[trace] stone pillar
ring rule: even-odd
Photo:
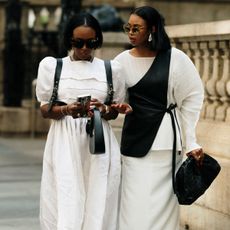
[[[3,86],[2,88],[3,84],[3,51],[2,53],[4,46],[4,32],[3,34],[5,23],[5,15],[4,8],[5,2],[0,2],[0,32],[1,30],[0,37],[0,104],[2,104],[3,92]]]
[[[23,75],[23,51],[21,39],[21,30],[20,26],[21,16],[21,4],[19,0],[9,0],[6,6],[5,10],[6,14],[5,35],[4,63],[4,70],[3,93],[4,93],[3,104],[4,106],[15,107],[20,107],[23,95],[24,76]]]

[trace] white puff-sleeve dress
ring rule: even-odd
[[[58,120],[52,120],[51,123],[44,152],[40,200],[40,217],[41,229],[46,230],[113,230],[117,229],[118,194],[120,179],[120,154],[119,145],[112,130],[110,125],[106,120],[102,119],[106,150],[104,154],[94,155],[89,152],[89,138],[86,132],[86,126],[87,118],[80,118],[74,119],[70,116],[66,116],[62,119]],[[94,58],[92,62],[84,61],[71,61],[70,57],[64,57],[59,85],[58,94],[58,100],[68,103],[75,102],[78,95],[87,94],[104,102],[107,95],[107,82],[103,59]],[[56,59],[52,57],[46,57],[40,62],[38,72],[36,91],[37,98],[41,105],[48,103],[52,93],[56,63]],[[124,98],[124,82],[121,76],[120,65],[115,61],[111,61],[114,89],[114,101],[122,102]]]

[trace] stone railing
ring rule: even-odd
[[[193,24],[182,26],[170,26],[168,29],[169,34],[173,39],[175,46],[185,51],[195,64],[200,74],[205,87],[205,101],[201,117],[203,119],[228,122],[230,119],[230,110],[229,106],[230,92],[230,71],[229,67],[230,57],[229,53],[230,45],[230,29],[229,25],[230,21],[221,21],[219,22],[211,23]]]

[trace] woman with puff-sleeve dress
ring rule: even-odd
[[[44,152],[40,202],[40,216],[41,230],[117,230],[118,193],[120,180],[120,153],[119,146],[110,125],[107,120],[116,117],[110,117],[110,111],[112,108],[103,104],[107,96],[107,82],[104,61],[93,56],[93,52],[102,45],[103,39],[101,29],[96,19],[88,13],[81,13],[74,16],[67,22],[64,34],[64,44],[68,50],[72,50],[68,56],[62,58],[63,63],[58,90],[58,100],[64,102],[60,104],[53,105],[51,112],[48,112],[48,104],[52,94],[54,81],[54,76],[56,65],[56,59],[53,57],[46,57],[40,62],[38,71],[36,93],[38,100],[41,104],[41,110],[43,117],[51,119],[51,125],[48,134]],[[89,137],[86,132],[87,117],[81,117],[81,106],[76,101],[77,97],[83,94],[90,94],[92,98],[91,105],[97,106],[101,112],[105,143],[105,154],[94,155],[89,152]],[[115,61],[111,61],[114,95],[113,100],[119,103],[123,101],[125,92],[119,64]]]

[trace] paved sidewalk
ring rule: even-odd
[[[45,144],[45,138],[41,139],[23,138],[6,138],[0,137],[0,230],[39,230],[39,201],[40,183],[42,168],[42,157]]]
[[[45,143],[45,139],[15,138],[4,138],[0,137],[0,230],[40,230],[38,217],[39,213],[39,197],[40,183],[42,168],[42,156]]]

